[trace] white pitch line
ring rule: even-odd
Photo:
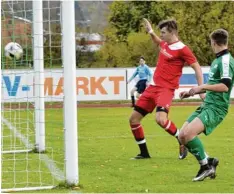
[[[50,171],[53,176],[56,180],[61,181],[65,180],[65,177],[63,172],[58,168],[53,160],[48,157],[48,155],[44,154],[40,154],[40,157],[43,161],[47,167]],[[8,120],[2,117],[2,120],[5,125],[12,131],[17,138],[18,138],[23,142],[27,149],[33,149],[34,147],[34,145],[29,142],[28,138],[27,138],[17,130],[17,128],[12,125]]]

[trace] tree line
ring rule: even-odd
[[[158,48],[152,42],[150,37],[145,31],[142,21],[143,18],[150,20],[156,33],[160,34],[157,25],[163,19],[173,18],[177,20],[179,31],[179,38],[192,49],[201,65],[206,66],[210,64],[215,57],[210,47],[209,36],[212,31],[218,28],[225,28],[229,33],[229,49],[234,54],[234,1],[152,1],[115,1],[110,4],[107,19],[108,23],[102,33],[105,38],[105,43],[98,52],[82,52],[78,50],[76,54],[77,58],[77,67],[81,68],[116,67],[131,67],[137,65],[140,56],[144,56],[148,65],[154,67],[158,56]],[[45,36],[46,41],[44,43],[45,60],[44,61],[45,67],[61,67],[62,60],[61,57],[61,26],[57,24],[51,26],[53,32],[59,32],[54,34],[49,38]],[[24,59],[20,62],[31,59],[32,48],[28,44]],[[77,28],[75,32],[79,33],[82,29]]]
[[[229,48],[232,53],[234,53],[234,16],[233,12],[234,8],[234,2],[228,1],[202,1],[192,1],[166,1],[162,2],[150,1],[133,1],[129,2],[119,1],[111,3],[108,19],[109,23],[104,32],[104,36],[106,37],[106,42],[100,51],[95,54],[93,66],[114,67],[128,67],[136,65],[140,56],[143,55],[150,66],[155,66],[155,62],[157,58],[157,47],[154,46],[149,35],[145,31],[144,27],[142,25],[142,19],[145,18],[149,19],[152,23],[157,34],[160,34],[157,28],[157,24],[164,19],[172,18],[177,19],[179,31],[179,38],[192,49],[201,65],[206,66],[210,64],[214,58],[214,55],[210,47],[209,35],[214,30],[218,28],[225,28],[229,33]]]

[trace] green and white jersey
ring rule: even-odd
[[[230,94],[232,90],[234,81],[234,59],[229,52],[225,52],[219,56],[212,62],[209,74],[209,79],[207,84],[208,84],[212,85],[221,83],[221,79],[225,78],[230,79],[232,84],[229,88],[228,92],[222,92],[206,91],[205,105],[206,104],[212,104],[216,106],[217,108],[221,109],[226,112],[227,111],[229,106]]]

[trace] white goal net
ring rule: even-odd
[[[63,182],[70,184],[78,184],[77,126],[75,86],[75,55],[74,10],[74,2],[70,1],[17,1],[1,1],[1,27],[2,31],[1,38],[1,130],[1,179],[0,188],[2,192],[26,190],[49,189],[54,187]],[[10,51],[10,58],[5,57],[8,50],[4,50],[5,46],[10,42],[17,43],[22,47],[23,51],[22,57],[18,58]],[[69,85],[69,91],[64,88]],[[68,19],[70,22],[63,22]]]

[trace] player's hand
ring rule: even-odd
[[[150,82],[147,81],[146,83],[146,87],[150,86]]]
[[[204,100],[206,96],[206,94],[204,93],[203,93],[199,94],[199,95],[202,101],[204,101]]]
[[[189,91],[190,96],[195,96],[193,95],[198,94],[202,93],[202,87],[198,86],[191,88]]]
[[[187,91],[183,91],[181,92],[180,92],[179,96],[181,100],[185,98],[189,98],[190,96],[189,92]]]
[[[143,18],[144,23],[146,31],[148,32],[146,33],[153,32],[152,26],[151,25],[149,21],[145,18]]]

